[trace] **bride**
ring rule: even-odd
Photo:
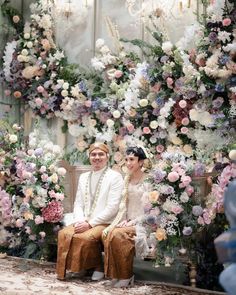
[[[115,288],[124,287],[132,286],[134,282],[133,269],[133,261],[135,253],[135,225],[143,214],[142,197],[147,188],[144,187],[149,185],[144,183],[144,179],[148,176],[143,171],[144,162],[147,157],[142,147],[129,147],[126,152],[126,165],[128,173],[125,179],[125,185],[121,202],[117,216],[110,226],[109,226],[103,231],[104,253],[105,254],[104,261],[104,269],[106,277],[113,279],[106,284]]]

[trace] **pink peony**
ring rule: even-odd
[[[16,222],[16,227],[20,227],[18,228],[23,227],[23,220],[21,219],[17,219]]]
[[[61,202],[56,201],[52,201],[48,203],[47,207],[44,208],[40,211],[42,211],[42,215],[44,219],[46,222],[55,223],[61,221],[61,220],[63,216],[63,207],[61,203]]]
[[[190,185],[188,185],[185,190],[187,192],[188,196],[191,196],[193,194],[194,190],[194,188]]]
[[[89,108],[90,108],[92,104],[91,100],[86,100],[84,103],[85,106]]]
[[[173,206],[171,209],[172,212],[176,215],[180,214],[183,210],[184,209],[180,206],[176,205],[177,206]]]
[[[41,98],[37,97],[35,100],[36,105],[40,107],[41,106],[43,102]]]
[[[184,187],[186,187],[190,184],[192,180],[190,176],[182,176],[181,179],[181,181]]]
[[[164,146],[162,145],[158,145],[156,146],[156,150],[158,153],[162,153],[164,150]]]
[[[133,124],[132,125],[131,123],[126,126],[126,127],[130,134],[131,133],[133,132],[135,128]]]
[[[170,182],[176,182],[179,178],[179,174],[177,172],[173,171],[169,173],[167,177]]]
[[[116,70],[114,74],[115,78],[117,78],[117,79],[121,77],[123,74],[123,72],[119,70]]]
[[[229,18],[225,18],[225,20],[224,18],[222,22],[223,26],[229,26],[231,23],[231,19]]]
[[[189,124],[189,120],[186,116],[185,118],[183,118],[181,122],[183,124],[181,125],[187,126]]]
[[[181,100],[179,101],[179,105],[181,108],[185,108],[187,106],[187,102],[185,100]]]
[[[182,127],[180,131],[181,131],[182,134],[187,134],[189,131],[190,130],[186,127]]]
[[[38,92],[41,93],[44,91],[44,87],[42,86],[38,86],[37,89]]]
[[[34,222],[35,220],[35,224],[38,224],[36,225],[44,223],[44,218],[38,215],[36,216]]]
[[[174,82],[172,78],[168,77],[166,80],[168,88],[173,88],[173,84]]]
[[[150,134],[151,132],[150,128],[148,127],[144,127],[143,130],[143,134]]]

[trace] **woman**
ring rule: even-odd
[[[139,219],[143,214],[142,197],[147,188],[145,189],[144,179],[147,177],[142,168],[144,163],[144,161],[147,157],[143,149],[139,147],[129,147],[126,152],[126,165],[128,172],[128,174],[125,179],[125,186],[118,214],[112,224],[103,231],[103,237],[105,257],[104,260],[104,269],[106,277],[112,278],[112,281],[108,282],[107,285],[118,288],[121,287],[127,287],[133,285],[134,280],[133,271],[133,260],[135,253],[135,225]]]

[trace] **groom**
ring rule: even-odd
[[[92,167],[92,171],[81,174],[79,181],[77,193],[74,205],[73,218],[72,224],[59,231],[58,240],[57,266],[56,270],[58,279],[64,279],[66,274],[67,269],[73,272],[83,272],[89,269],[94,269],[92,280],[101,280],[104,276],[102,266],[101,245],[102,247],[101,238],[103,230],[112,222],[117,213],[123,187],[123,179],[120,173],[114,171],[107,166],[109,157],[109,150],[107,145],[98,142],[91,145],[89,149],[89,160]]]

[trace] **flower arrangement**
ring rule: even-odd
[[[25,257],[40,258],[42,253],[49,244],[55,242],[56,237],[56,233],[60,228],[63,215],[63,205],[64,193],[61,181],[67,171],[63,168],[56,165],[61,156],[61,148],[45,140],[38,140],[39,136],[36,131],[29,136],[29,141],[27,145],[20,141],[22,129],[16,124],[9,130],[1,130],[1,140],[0,151],[1,155],[0,162],[0,172],[1,176],[0,191],[1,244],[7,245],[9,253]]]
[[[194,162],[185,157],[185,155],[180,153],[172,153],[164,152],[158,163],[154,166],[149,179],[151,183],[152,191],[146,192],[145,195],[146,200],[145,213],[141,221],[142,225],[150,236],[154,231],[157,240],[156,253],[157,258],[156,262],[156,266],[163,264],[168,267],[177,258],[185,254],[189,255],[194,246],[196,236],[201,229],[201,227],[198,222],[198,218],[202,215],[203,211],[201,201],[195,195],[194,181],[191,175],[193,174]]]

